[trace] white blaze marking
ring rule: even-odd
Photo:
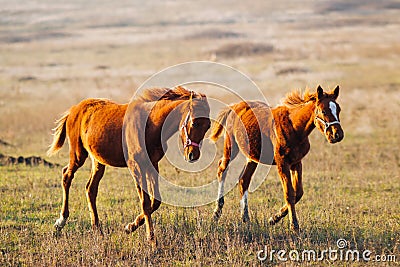
[[[336,103],[335,103],[332,101],[330,101],[329,104],[329,108],[330,108],[333,115],[338,122],[339,120],[337,116],[337,108]]]
[[[218,192],[218,199],[222,198],[224,195],[224,181],[220,181],[219,183]]]
[[[248,203],[248,191],[244,191],[246,192],[243,194],[241,201],[240,199],[240,204],[242,212],[243,213],[245,209],[246,207],[247,209]]]

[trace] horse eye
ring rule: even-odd
[[[322,110],[322,114],[325,115],[326,115],[326,114],[325,110]]]
[[[199,126],[199,123],[197,122],[193,122],[192,124],[192,128],[193,127],[195,128]]]

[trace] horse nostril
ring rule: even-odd
[[[193,154],[191,151],[188,155],[188,158],[191,162],[193,159]]]
[[[336,140],[340,138],[340,136],[338,132],[336,132],[334,136]]]

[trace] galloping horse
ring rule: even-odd
[[[315,93],[305,92],[303,97],[299,91],[293,91],[286,96],[283,105],[272,108],[261,102],[241,102],[230,106],[220,113],[215,124],[212,129],[211,138],[215,141],[223,134],[225,125],[223,157],[219,160],[217,176],[219,183],[218,198],[214,212],[214,217],[217,221],[221,215],[224,202],[224,183],[229,163],[237,156],[239,150],[246,156],[247,160],[239,179],[239,187],[241,198],[241,215],[244,222],[249,220],[248,209],[248,188],[253,174],[256,169],[258,163],[276,165],[282,184],[286,205],[281,208],[279,212],[274,215],[269,219],[269,224],[274,225],[289,213],[290,226],[292,230],[299,231],[299,226],[295,210],[295,205],[301,198],[303,194],[302,177],[302,160],[309,151],[310,145],[308,136],[316,126],[330,143],[340,142],[345,137],[339,119],[340,107],[336,102],[339,92],[338,86],[330,93],[325,93],[319,85]]]
[[[187,161],[193,162],[200,157],[200,144],[206,132],[210,128],[209,105],[205,95],[192,92],[180,86],[173,89],[161,88],[147,90],[129,104],[119,104],[103,99],[87,99],[72,107],[57,121],[53,142],[48,151],[49,156],[56,153],[62,146],[67,136],[69,141],[69,164],[62,169],[63,202],[60,217],[53,226],[59,231],[64,227],[69,216],[68,203],[69,191],[74,174],[84,163],[89,155],[92,162],[92,171],[86,187],[86,192],[91,219],[92,227],[101,231],[96,205],[96,200],[99,183],[105,171],[105,166],[122,167],[130,167],[134,176],[141,204],[142,213],[131,223],[124,228],[127,233],[132,232],[145,223],[148,240],[155,246],[156,241],[151,220],[151,213],[158,209],[161,203],[161,197],[158,190],[158,163],[164,155],[167,139],[179,130],[184,147],[184,156]],[[167,117],[171,118],[167,126],[163,124]],[[127,142],[123,148],[123,140]],[[161,133],[163,129],[163,137]]]

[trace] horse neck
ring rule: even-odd
[[[302,136],[304,138],[308,137],[308,136],[312,131],[315,127],[314,121],[315,117],[315,102],[312,101],[303,105],[292,109],[291,113],[290,114],[290,118],[292,122],[293,127],[298,136]]]
[[[180,123],[183,117],[188,111],[183,103],[188,100],[161,100],[156,103],[151,111],[150,118],[154,124],[159,129],[163,128],[163,135],[168,139],[176,132],[178,131]],[[164,123],[168,116],[168,123],[164,125]]]

